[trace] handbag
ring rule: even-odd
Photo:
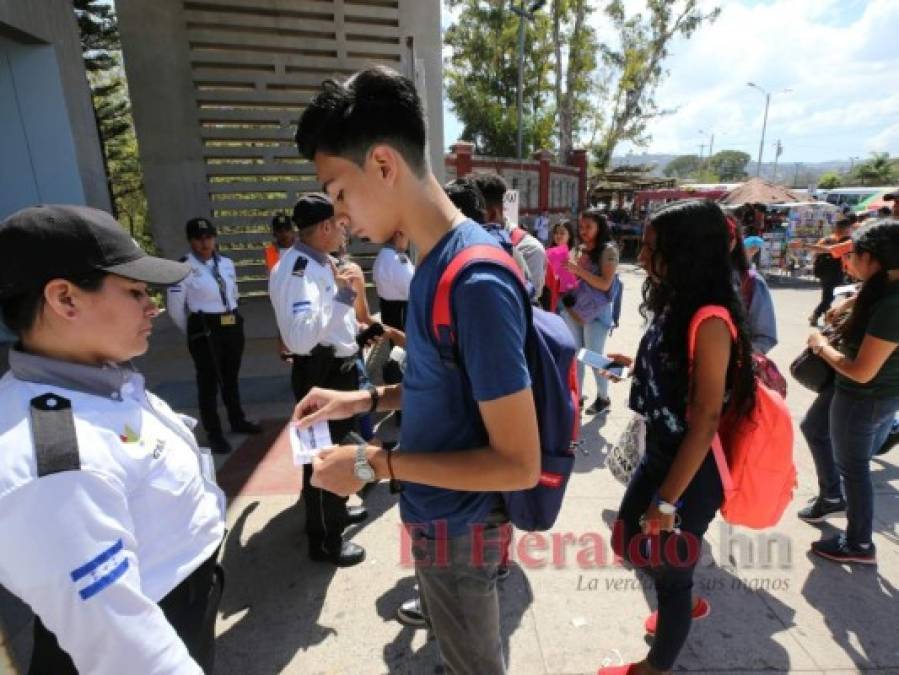
[[[836,371],[821,357],[813,353],[807,346],[792,363],[790,369],[792,376],[803,386],[816,393],[820,393],[833,383]],[[835,328],[829,326],[824,329],[823,333],[828,339],[830,345],[836,347],[840,339],[840,335]]]
[[[620,483],[627,485],[634,471],[641,461],[646,449],[646,422],[645,417],[635,412],[607,456],[606,465],[612,474]]]

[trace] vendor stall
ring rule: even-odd
[[[835,205],[819,201],[774,204],[768,205],[767,210],[783,213],[786,217],[783,227],[763,235],[766,244],[762,251],[761,262],[763,272],[795,276],[810,276],[815,254],[803,247],[807,244],[813,244],[833,231],[834,224],[841,216],[841,210]]]

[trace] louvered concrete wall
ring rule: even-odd
[[[302,193],[318,189],[313,165],[300,159],[293,141],[296,120],[326,77],[343,77],[374,63],[384,63],[416,79],[429,113],[432,166],[443,172],[440,0],[116,0],[125,60],[155,239],[165,255],[176,258],[186,249],[182,226],[188,218],[205,213],[219,225],[221,249],[236,261],[242,296],[264,295],[266,287],[262,248],[268,241],[271,215],[288,211]],[[356,241],[350,250],[368,269],[375,248]]]

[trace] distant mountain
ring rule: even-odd
[[[850,162],[846,160],[832,160],[822,162],[778,163],[776,181],[798,187],[805,187],[810,183],[816,182],[818,177],[827,172],[834,171],[841,173],[849,171],[850,167]],[[664,170],[668,163],[680,155],[672,154],[648,153],[631,153],[624,156],[615,156],[612,160],[612,167],[627,165],[654,165],[651,175],[664,176]],[[768,180],[773,180],[774,162],[762,162],[760,176]],[[753,160],[747,166],[747,171],[750,176],[755,176],[757,162]]]

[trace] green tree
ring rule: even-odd
[[[888,185],[894,182],[896,178],[896,171],[890,159],[889,153],[879,153],[875,152],[870,159],[855,166],[852,173],[853,177],[862,183],[862,185]]]
[[[614,83],[611,88],[610,114],[602,124],[599,142],[593,147],[597,169],[604,170],[609,166],[615,149],[620,142],[627,140],[642,146],[650,139],[646,128],[651,120],[670,112],[659,108],[655,101],[655,92],[667,73],[662,65],[668,55],[672,40],[678,36],[689,38],[702,24],[716,20],[721,11],[718,7],[704,13],[698,0],[646,0],[646,15],[639,12],[628,17],[623,0],[611,0],[606,6],[605,11],[617,33],[617,47],[603,46],[603,59],[608,80]]]
[[[684,178],[696,174],[700,169],[702,164],[700,158],[694,154],[688,154],[686,155],[681,155],[672,160],[668,163],[663,171],[664,175],[669,177]]]
[[[741,151],[725,150],[714,154],[708,159],[708,164],[711,170],[719,176],[721,181],[726,182],[741,180],[747,177],[746,167],[750,160],[750,155]]]
[[[91,95],[106,173],[113,215],[124,223],[134,235],[150,245],[146,233],[147,206],[143,190],[143,180],[125,80],[121,64],[121,48],[114,11],[111,3],[98,0],[73,0],[73,7],[80,30],[82,54],[91,90]]]
[[[447,95],[456,114],[463,125],[462,138],[474,143],[478,153],[500,156],[515,156],[517,141],[518,16],[509,10],[507,3],[488,0],[447,0],[448,8],[460,10],[457,21],[445,31],[444,44],[452,50],[446,62]],[[536,149],[551,147],[555,124],[555,109],[549,104],[552,93],[552,53],[550,19],[545,12],[537,12],[534,21],[526,21],[525,48],[523,142],[526,156]]]
[[[840,187],[842,183],[840,176],[836,171],[830,171],[821,175],[817,183],[817,187],[821,189],[834,189]]]
[[[597,64],[596,54],[599,48],[595,32],[587,21],[593,10],[588,0],[553,0],[551,8],[552,40],[554,47],[554,76],[555,102],[558,113],[559,156],[564,162],[577,139],[585,132],[588,123],[594,119],[597,109],[591,99],[591,94],[598,94],[598,86],[593,77]]]

